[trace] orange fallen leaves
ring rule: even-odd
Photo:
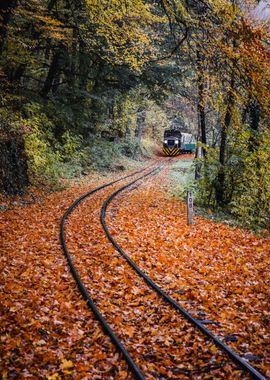
[[[59,228],[60,218],[67,208],[79,194],[87,191],[93,184],[85,183],[64,192],[52,194],[36,203],[19,206],[19,199],[16,206],[8,203],[9,210],[0,213],[0,234],[5,238],[1,240],[0,271],[1,294],[0,315],[1,322],[0,327],[0,376],[4,379],[45,378],[55,380],[72,377],[76,379],[87,378],[111,378],[110,370],[106,370],[102,361],[108,360],[120,371],[124,373],[127,369],[126,363],[119,358],[114,348],[97,323],[82,300],[71,276],[59,242]]]
[[[174,298],[195,315],[206,320],[213,320],[221,324],[207,326],[221,336],[235,334],[237,341],[228,343],[241,354],[251,353],[260,357],[260,362],[254,364],[267,375],[269,368],[269,306],[267,299],[269,295],[269,238],[260,239],[247,232],[198,218],[193,226],[186,226],[185,206],[169,194],[170,185],[165,173],[148,180],[140,187],[113,203],[109,209],[108,222],[118,243],[152,278]],[[65,210],[78,195],[89,189],[87,185],[60,193],[51,195],[40,204],[35,204],[6,212],[1,227],[5,234],[4,249],[5,254],[0,258],[2,269],[1,280],[3,284],[1,338],[2,378],[47,378],[53,380],[66,378],[83,379],[131,379],[132,375],[87,308],[80,296],[69,271],[58,241],[59,221]],[[77,268],[92,297],[129,350],[148,379],[160,379],[164,376],[171,379],[208,378],[241,379],[241,373],[218,350],[168,306],[139,279],[115,251],[104,235],[99,222],[99,208],[104,200],[118,186],[114,186],[82,203],[67,222],[67,242]]]
[[[164,289],[193,313],[200,311],[207,315],[207,319],[213,320],[221,325],[209,324],[208,327],[221,337],[226,335],[237,334],[238,338],[236,342],[227,343],[242,355],[248,351],[260,359],[256,362],[250,363],[265,373],[270,368],[270,341],[269,326],[270,320],[269,297],[270,282],[269,278],[270,250],[270,237],[259,238],[246,231],[200,218],[195,218],[195,224],[187,227],[185,206],[176,199],[169,196],[170,185],[162,179],[145,185],[133,192],[127,193],[127,198],[122,198],[120,204],[116,199],[112,205],[114,212],[110,218],[110,222],[118,231],[117,242],[143,270]],[[125,221],[127,211],[131,215],[128,226]],[[132,231],[132,240],[127,238],[130,234],[129,224],[133,224]]]

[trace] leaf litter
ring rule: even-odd
[[[207,326],[220,336],[234,336],[228,344],[251,360],[253,365],[266,374],[269,370],[269,305],[267,301],[269,290],[267,271],[269,264],[269,238],[260,239],[247,232],[198,218],[193,226],[186,226],[184,204],[167,195],[171,185],[167,177],[168,170],[155,177],[149,178],[142,186],[119,197],[109,209],[108,220],[111,231],[124,250],[164,289],[198,317],[219,323]],[[23,208],[15,208],[2,214],[1,230],[5,236],[4,253],[1,257],[1,290],[2,294],[1,313],[1,336],[2,378],[95,379],[128,379],[133,377],[122,359],[89,311],[77,290],[60,247],[58,235],[60,218],[68,206],[81,194],[90,189],[84,184],[61,193],[51,194],[40,204],[33,204]],[[83,202],[70,217],[66,226],[68,246],[83,281],[98,306],[127,348],[147,379],[244,379],[249,377],[231,363],[226,356],[163,301],[138,278],[107,240],[99,222],[99,213],[102,202],[119,184]]]

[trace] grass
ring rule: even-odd
[[[173,189],[171,193],[172,196],[178,197],[183,200],[186,196],[187,191],[194,189],[194,168],[193,159],[189,158],[184,158],[186,159],[179,160],[173,164],[170,170],[169,179],[172,183],[172,187]]]

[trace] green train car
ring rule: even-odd
[[[174,129],[168,129],[164,131],[163,147],[163,151],[164,155],[169,156],[175,156],[186,153],[192,153],[195,151],[196,147],[196,142],[192,134],[181,132],[180,130]]]
[[[194,153],[196,149],[196,143],[195,139],[192,134],[182,132],[181,135],[181,152],[184,153]]]

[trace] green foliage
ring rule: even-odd
[[[258,144],[257,148],[250,152],[245,154],[242,149],[243,161],[243,166],[241,176],[240,175],[241,181],[238,181],[237,186],[231,205],[233,214],[237,216],[245,224],[254,228],[258,227],[262,227],[270,230],[270,163],[269,159],[270,155],[270,131],[269,128],[258,132],[256,139]]]
[[[200,168],[200,178],[197,183],[196,190],[196,203],[203,205],[216,207],[215,194],[214,192],[215,188],[216,179],[218,172],[220,166],[218,157],[219,153],[218,149],[208,147],[204,146],[205,150],[206,148],[207,155],[204,157],[198,158],[193,161],[195,165]],[[200,146],[203,146],[201,143]]]
[[[93,169],[99,171],[116,170],[122,166],[121,161],[128,157],[132,157],[135,147],[134,141],[126,140],[120,140],[119,142],[109,141],[103,138],[97,137],[92,135],[90,139],[86,142],[86,146],[83,151],[83,160],[82,160],[84,168]]]
[[[44,181],[49,184],[54,185],[58,184],[61,178],[71,178],[80,175],[83,169],[82,166],[83,154],[80,150],[81,142],[81,136],[72,135],[70,131],[65,131],[61,137],[61,143],[54,137],[54,125],[42,111],[37,103],[28,104],[25,110],[29,117],[20,121],[30,131],[25,138],[25,143],[26,153],[28,157],[28,164],[30,177],[33,183],[38,183]]]
[[[270,164],[269,160],[270,154],[270,130],[266,128],[258,132],[251,131],[247,126],[240,128],[236,128],[232,130],[229,136],[227,156],[225,168],[226,197],[227,201],[227,212],[229,212],[246,226],[254,229],[259,228],[263,228],[270,229]],[[218,156],[219,152],[218,149],[208,149],[206,159],[197,161],[202,167],[201,175],[196,192],[196,199],[199,204],[218,210],[215,196],[217,176],[220,165]],[[254,138],[256,142],[254,147]]]

